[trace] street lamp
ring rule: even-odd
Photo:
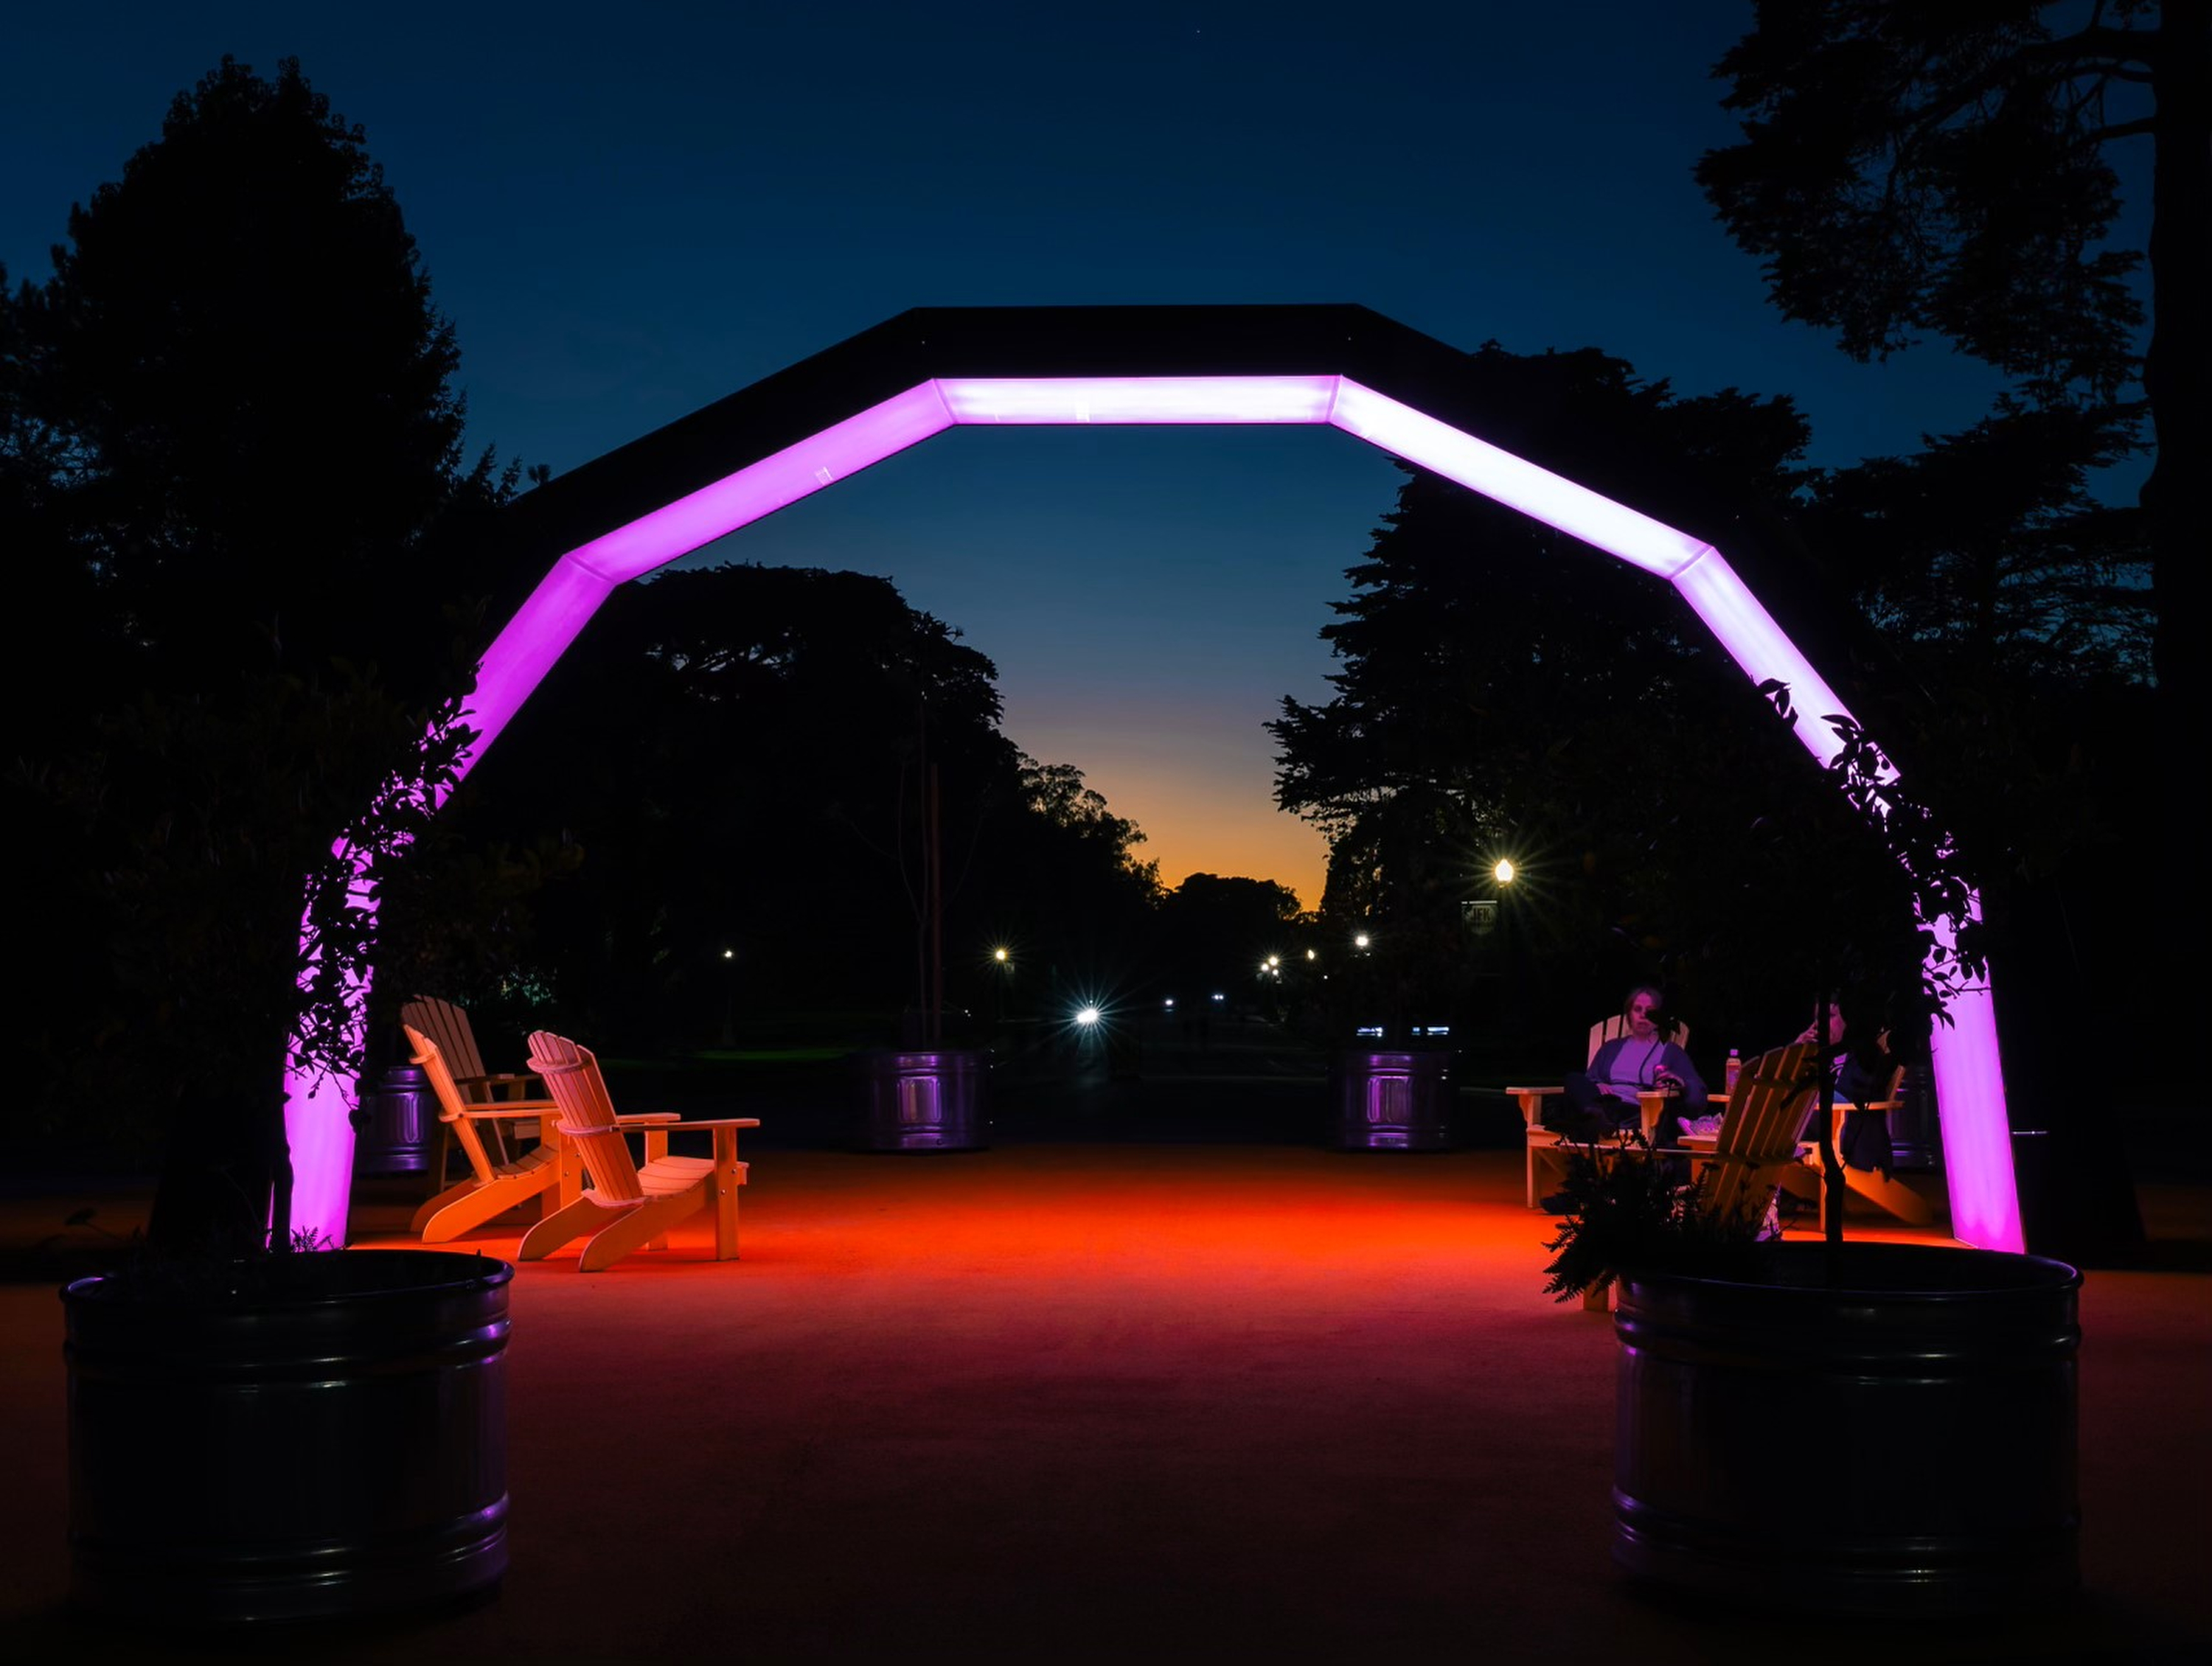
[[[1500,858],[1492,869],[1493,876],[1499,884],[1504,885],[1513,883],[1516,871],[1514,864],[1510,859]]]

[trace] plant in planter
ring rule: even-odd
[[[2035,1257],[1929,1246],[1842,1243],[1838,1209],[1822,1243],[1759,1242],[1763,1204],[1717,1215],[1701,1187],[1674,1186],[1660,1162],[1580,1159],[1570,1169],[1572,1209],[1553,1245],[1553,1293],[1615,1285],[1618,1364],[1614,1560],[1639,1580],[1738,1602],[1897,1615],[1990,1611],[2052,1600],[2078,1583],[2075,1463],[2077,1271]],[[1909,910],[1925,953],[1911,1007],[1941,1019],[1950,991],[1978,971],[1970,881],[1927,807],[1906,796],[1861,732],[1832,718],[1844,743],[1832,769],[1848,802],[1880,827],[1893,859],[1887,897],[1858,894],[1829,918],[1810,959],[1825,991],[1839,968],[1897,955],[1895,934],[1873,906]],[[1814,1507],[1785,1534],[1774,1531],[1773,1499],[1798,1454],[1838,1446],[1862,1461],[1826,1468]],[[1830,1074],[1824,1057],[1818,1073],[1822,1156],[1831,1188],[1838,1180],[1829,1130]],[[1916,1458],[1910,1465],[1887,1462],[1892,1444],[1909,1436]],[[1790,718],[1786,688],[1768,687],[1778,716]],[[1823,859],[1816,840],[1797,859]]]
[[[1569,1155],[1561,1190],[1566,1205],[1560,1231],[1546,1246],[1555,1252],[1545,1292],[1562,1301],[1601,1294],[1616,1283],[1623,1269],[1749,1274],[1756,1265],[1753,1251],[1765,1233],[1765,1218],[1760,1212],[1715,1208],[1705,1187],[1682,1184],[1672,1164],[1654,1156],[1639,1130],[1623,1134],[1620,1148],[1607,1153],[1589,1146]]]
[[[277,1063],[322,1079],[359,1071],[377,923],[362,863],[417,833],[468,736],[448,703],[423,745],[421,717],[358,681],[327,689],[284,678],[248,681],[232,700],[129,712],[102,725],[106,761],[130,770],[131,792],[165,791],[170,819],[153,829],[100,820],[87,829],[117,852],[105,871],[110,920],[131,957],[121,989],[180,1007],[165,1056],[177,1123],[151,1236],[125,1266],[66,1287],[74,1596],[100,1615],[167,1625],[315,1619],[436,1603],[490,1588],[506,1567],[503,1387],[509,1267],[478,1255],[346,1250],[289,1231],[289,1170]],[[404,747],[413,763],[362,799],[359,765]],[[90,773],[61,786],[64,805],[116,806]],[[333,839],[326,815],[339,797],[352,803]],[[296,888],[310,874],[303,933]]]

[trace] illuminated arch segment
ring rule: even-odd
[[[472,708],[480,757],[612,590],[954,425],[1329,424],[1668,580],[1754,684],[1772,678],[1790,685],[1798,740],[1825,766],[1841,745],[1824,716],[1849,712],[1717,548],[1343,375],[933,377],[566,552],[485,652]],[[1934,1037],[1934,1073],[1946,1151],[1954,1233],[1966,1243],[2003,1251],[2023,1249],[1993,1007],[1986,983],[1954,999],[1951,1027]],[[343,1241],[352,1138],[344,1118],[308,1101],[303,1081],[288,1079],[288,1121],[296,1172],[295,1218]]]

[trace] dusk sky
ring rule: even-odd
[[[461,346],[472,442],[562,472],[913,306],[1357,301],[1459,348],[1602,348],[1687,394],[1731,387],[1795,394],[1815,425],[1815,461],[1844,464],[1973,421],[1996,384],[1937,342],[1881,367],[1852,367],[1820,331],[1782,322],[1693,185],[1696,159],[1735,136],[1709,69],[1751,22],[1746,0],[1377,5],[1271,3],[621,5],[102,5],[18,9],[0,58],[0,257],[11,279],[43,279],[70,210],[157,133],[169,100],[229,53],[266,74],[292,54],[383,164]],[[1332,430],[1086,430],[949,433],[696,556],[881,572],[998,663],[1010,738],[1040,760],[1073,764],[1142,829],[1169,884],[1195,870],[1279,879],[1317,905],[1324,857],[1318,835],[1273,809],[1268,719],[1282,697],[1321,698],[1331,660],[1317,635],[1401,478],[1391,460]]]

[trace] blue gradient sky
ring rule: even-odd
[[[1462,348],[1604,348],[1686,393],[1730,386],[1796,395],[1814,420],[1820,462],[1897,451],[1980,415],[1994,383],[1940,343],[1864,368],[1765,306],[1756,266],[1726,241],[1690,179],[1699,154],[1735,136],[1708,70],[1751,21],[1748,3],[1412,4],[655,4],[619,6],[85,5],[12,19],[0,74],[0,256],[13,279],[44,276],[69,210],[156,133],[168,100],[228,52],[266,72],[292,53],[383,162],[462,345],[473,439],[561,472],[911,306],[1356,300]],[[1043,760],[1073,763],[1145,831],[1170,884],[1195,869],[1279,878],[1318,902],[1323,851],[1310,831],[1272,809],[1267,720],[1282,696],[1320,697],[1330,660],[1316,636],[1399,479],[1388,458],[1326,430],[953,433],[725,542],[708,556],[881,572],[999,663],[1011,737]]]

